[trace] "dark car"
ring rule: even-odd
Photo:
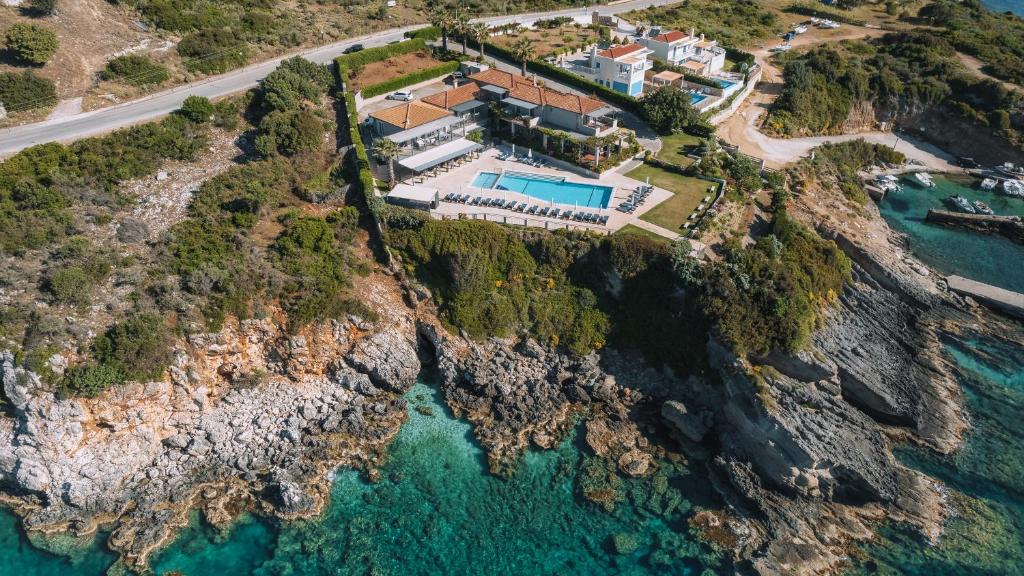
[[[347,54],[362,51],[365,47],[361,44],[357,43],[349,46],[343,50],[343,53]]]

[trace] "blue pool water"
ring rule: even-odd
[[[695,105],[701,102],[707,98],[707,96],[702,94],[696,93],[691,93],[691,105]]]
[[[530,196],[539,200],[578,207],[601,208],[607,207],[613,191],[613,187],[570,182],[560,177],[514,172],[499,174],[491,172],[481,172],[473,179],[472,186],[485,189],[506,190]]]
[[[736,85],[738,83],[731,81],[722,79],[718,79],[717,82],[719,86],[723,89],[728,89]]]

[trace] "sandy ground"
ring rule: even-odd
[[[785,139],[768,137],[759,130],[762,118],[782,90],[782,72],[768,60],[772,53],[768,51],[781,42],[773,42],[758,46],[751,50],[764,69],[761,81],[738,111],[718,127],[718,135],[726,141],[739,147],[742,152],[764,159],[767,167],[780,168],[809,154],[812,149],[827,142],[840,142],[862,138],[868,141],[880,144],[893,145],[911,159],[935,171],[957,171],[954,158],[938,149],[918,142],[900,138],[889,132],[867,132],[844,135]],[[805,34],[796,37],[791,44],[794,48],[849,39],[877,37],[886,34],[883,30],[845,25],[833,30],[812,29]]]

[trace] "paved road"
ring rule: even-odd
[[[80,138],[109,132],[118,128],[159,118],[177,109],[187,96],[196,95],[211,98],[224,96],[249,89],[278,66],[280,61],[294,54],[290,54],[198,82],[184,85],[134,101],[98,110],[12,128],[0,131],[0,157],[6,156],[33,145],[54,141],[68,142]],[[498,24],[517,21],[527,25],[539,18],[563,15],[570,16],[583,16],[598,7],[602,14],[615,14],[635,9],[674,3],[679,0],[633,0],[611,6],[578,8],[541,13],[483,18],[478,20]],[[419,25],[388,30],[311,49],[301,52],[302,56],[318,63],[328,63],[350,45],[358,42],[368,47],[383,45],[403,38],[404,32],[424,26]]]

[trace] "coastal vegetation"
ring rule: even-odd
[[[968,73],[958,61],[954,47],[942,38],[926,32],[918,31],[887,35],[871,42],[849,41],[818,47],[804,54],[783,57],[785,86],[764,124],[771,131],[784,135],[835,134],[840,132],[858,106],[870,105],[871,119],[905,121],[931,114],[939,115],[937,124],[957,124],[996,138],[1019,150],[1024,148],[1024,96],[991,80],[980,79]]]
[[[56,34],[48,28],[34,23],[17,23],[9,27],[5,34],[5,47],[21,62],[36,66],[41,66],[49,62],[57,50],[59,45]]]
[[[9,114],[35,109],[48,107],[57,103],[56,87],[52,81],[41,77],[27,70],[20,73],[6,72],[0,72],[0,100]]]
[[[958,50],[976,57],[985,63],[984,71],[992,76],[1024,85],[1024,19],[1012,13],[998,13],[985,8],[979,0],[937,0],[927,4],[920,10],[919,15],[933,25],[945,28],[942,36]]]
[[[166,67],[156,63],[146,56],[132,54],[113,58],[108,62],[102,74],[103,78],[109,80],[118,80],[133,86],[145,86],[161,84],[170,78],[170,73]]]
[[[752,0],[740,0],[732,2],[718,2],[714,0],[691,0],[682,3],[631,11],[622,16],[630,22],[639,22],[660,25],[668,29],[674,28],[683,31],[688,31],[692,28],[710,38],[716,39],[725,46],[740,47],[748,45],[754,40],[768,38],[782,31],[780,20],[776,14]]]

